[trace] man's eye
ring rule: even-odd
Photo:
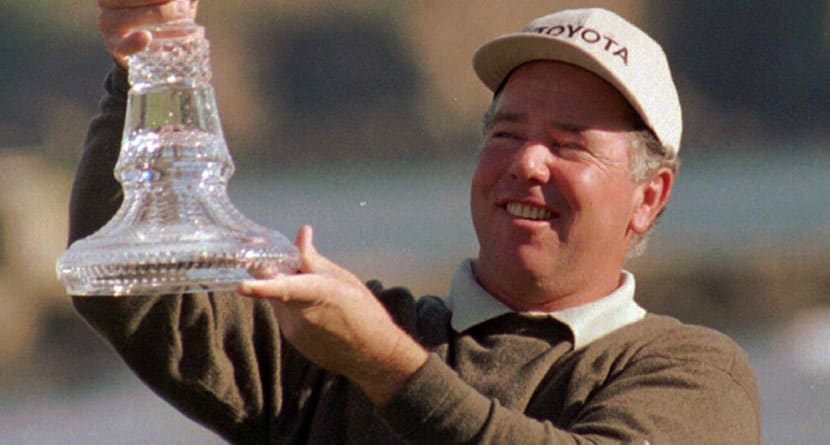
[[[492,138],[497,139],[516,139],[517,135],[513,133],[506,131],[497,131],[492,134]]]
[[[584,150],[584,146],[581,144],[574,142],[567,142],[563,143],[559,143],[553,145],[558,149],[573,150]]]

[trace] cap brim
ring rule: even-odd
[[[597,75],[612,85],[621,93],[651,129],[651,124],[642,106],[632,92],[609,70],[590,53],[575,45],[571,44],[564,40],[551,37],[542,34],[520,33],[515,33],[502,36],[487,43],[478,49],[473,57],[473,68],[480,79],[491,91],[495,92],[513,70],[526,63],[538,60],[548,60],[565,62],[585,69]]]

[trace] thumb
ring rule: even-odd
[[[295,244],[300,253],[302,263],[300,269],[300,273],[318,273],[333,276],[353,283],[363,285],[362,281],[348,271],[326,257],[319,253],[313,243],[313,228],[309,225],[304,225],[299,229],[296,237]]]
[[[303,273],[318,273],[333,272],[340,268],[335,263],[319,253],[313,243],[313,228],[309,225],[304,225],[298,230],[295,241],[295,245],[299,250],[302,262],[300,270]]]
[[[309,225],[303,225],[298,231],[296,235],[295,242],[296,247],[302,252],[307,252],[317,254],[316,249],[313,244],[313,228]]]
[[[313,243],[313,228],[309,225],[303,225],[298,231],[295,240],[295,245],[298,249],[300,253],[302,263],[299,271],[303,273],[315,272],[319,270],[321,259],[324,259],[317,251]]]

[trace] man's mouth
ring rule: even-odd
[[[555,215],[553,212],[543,207],[514,202],[510,202],[506,204],[505,208],[508,213],[513,216],[527,219],[541,221],[553,219]]]

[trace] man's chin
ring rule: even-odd
[[[541,249],[537,246],[529,245],[521,245],[508,249],[498,249],[497,254],[490,256],[480,255],[478,262],[495,274],[511,277],[524,277],[529,280],[535,280],[556,272],[556,259],[560,256],[559,251],[553,251],[549,249]]]

